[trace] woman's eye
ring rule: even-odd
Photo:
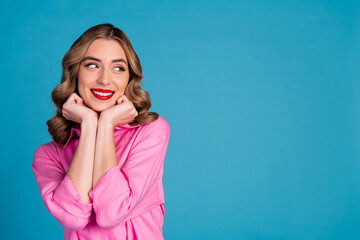
[[[91,68],[95,68],[98,66],[95,64],[91,64],[93,63],[85,65],[87,67]]]
[[[117,67],[114,68],[116,69],[120,69],[117,71],[125,71],[123,67],[119,66]]]

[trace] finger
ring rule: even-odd
[[[83,105],[83,100],[81,98],[77,98],[75,99],[77,104],[82,105]]]
[[[77,103],[81,105],[83,101],[83,99],[77,95],[75,93],[74,98],[76,102],[74,103]]]
[[[123,103],[124,101],[124,96],[126,95],[121,96],[120,98],[118,98],[116,102],[119,104]]]
[[[74,99],[78,97],[80,97],[74,92],[70,94],[69,98]]]
[[[72,94],[70,94],[66,101],[66,102],[70,102],[74,101],[74,95]]]
[[[128,104],[133,105],[133,104],[124,94],[123,103],[127,103]]]
[[[126,102],[130,101],[125,94],[122,96],[124,98],[124,102]]]
[[[83,100],[80,96],[75,93],[72,93],[69,97],[68,101],[71,103],[73,103],[81,105],[83,104]]]
[[[132,113],[134,118],[136,118],[138,115],[138,113],[136,109],[134,109]]]
[[[74,93],[70,94],[70,95],[67,100],[66,102],[69,102],[74,103],[77,95],[75,94],[77,93]]]

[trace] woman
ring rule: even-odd
[[[52,99],[57,108],[57,114],[47,122],[48,130],[54,141],[39,146],[34,153],[32,167],[42,199],[48,211],[63,227],[64,239],[163,239],[162,232],[164,213],[164,198],[162,182],[163,164],[169,139],[170,129],[168,123],[156,113],[147,111],[151,106],[148,92],[141,88],[142,71],[140,62],[127,37],[122,31],[110,24],[100,24],[89,29],[75,41],[62,60],[63,69],[61,83],[52,91]]]

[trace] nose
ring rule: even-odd
[[[97,81],[100,85],[104,85],[105,86],[110,84],[111,78],[110,80],[111,75],[109,74],[107,69],[105,68],[101,70],[98,77]]]

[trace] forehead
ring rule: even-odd
[[[111,60],[121,58],[127,59],[126,56],[125,52],[120,44],[120,43],[115,40],[111,39],[100,38],[93,41],[90,45],[88,49],[87,48],[86,56],[91,56],[105,60],[107,59]]]

